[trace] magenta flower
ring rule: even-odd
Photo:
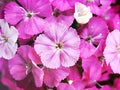
[[[37,66],[37,60],[41,58],[37,57],[34,55],[34,60],[33,57],[31,61],[31,57],[33,56],[29,57],[29,55],[31,52],[33,48],[30,48],[32,47],[25,45],[27,46],[22,46],[19,48],[18,49],[17,53],[14,57],[14,58],[9,61],[9,65],[10,73],[15,80],[22,80],[27,77],[27,75],[31,73],[32,72],[36,86],[38,87],[42,86],[43,80],[42,82],[43,78],[42,80],[44,74],[42,70]]]
[[[30,79],[31,72],[34,79],[35,80],[31,79],[33,83],[34,81],[36,86],[37,87],[41,87],[43,83],[44,82],[47,86],[51,87],[55,87],[55,86],[57,87],[61,81],[62,80],[64,80],[69,74],[69,70],[70,69],[61,67],[57,69],[49,69],[42,65],[41,60],[40,62],[40,57],[38,56],[34,50],[34,49],[29,46],[25,45],[26,46],[20,46],[22,47],[18,48],[18,51],[14,58],[9,61],[9,65],[10,73],[15,80],[19,80],[20,82],[20,80],[27,81],[24,79],[28,79],[28,76]],[[30,82],[27,82],[28,86]],[[24,87],[27,85],[25,84],[26,85],[22,87]],[[29,53],[26,53],[27,52]]]
[[[50,15],[51,7],[49,3],[49,0],[31,0],[33,1],[25,0],[18,0],[18,2],[24,7],[19,6],[17,3],[13,2],[10,3],[6,6],[5,11],[5,17],[6,21],[13,25],[17,25],[18,30],[20,34],[19,36],[22,38],[26,38],[31,36],[30,35],[38,34],[38,33],[42,32],[42,29],[41,29],[45,22],[46,21],[42,19]]]
[[[87,79],[92,82],[96,83],[96,80],[99,80],[101,76],[102,71],[101,73],[102,69],[102,65],[100,61],[99,62],[98,57],[92,56],[88,58],[83,58],[82,61],[82,66],[84,70],[83,74],[84,74],[83,78],[86,79]]]
[[[35,42],[34,49],[35,47],[35,50],[40,57],[41,57],[41,62],[42,60],[43,65],[49,68],[59,68],[61,66],[65,67],[69,67],[75,65],[75,64],[79,57],[79,47],[80,41],[79,36],[78,36],[76,31],[74,29],[70,28],[71,29],[66,28],[63,24],[57,24],[53,23],[49,25],[48,26],[45,31],[45,33],[38,36]]]
[[[88,24],[88,25],[82,27],[84,28],[80,28],[80,38],[82,39],[81,42],[80,49],[81,57],[86,58],[92,55],[99,50],[99,46],[100,48],[103,46],[100,46],[105,44],[103,44],[105,40],[108,33],[108,27],[105,21],[106,20],[101,19],[103,18],[98,17],[94,17],[92,18],[91,18]]]
[[[112,32],[108,34],[106,41],[106,46],[103,53],[104,53],[104,54],[106,61],[107,65],[111,64],[110,65],[114,73],[120,73],[120,68],[119,70],[120,62],[120,31],[119,30],[115,30],[113,31]]]
[[[2,57],[6,59],[11,59],[15,54],[17,50],[17,44],[16,41],[17,43],[18,34],[17,30],[12,26],[10,28],[8,24],[5,20],[1,19],[0,20],[0,59]]]
[[[38,55],[36,54],[35,50],[31,50],[33,51],[29,54],[30,59],[34,61],[44,73],[43,79],[42,77],[41,80],[42,81],[48,86],[54,88],[52,87],[57,87],[61,81],[62,80],[64,80],[69,74],[69,68],[60,67],[60,68],[55,69],[51,69],[47,68],[44,66],[43,65],[41,62],[41,60],[40,60]],[[39,71],[38,72],[39,74]]]

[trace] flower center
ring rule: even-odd
[[[28,62],[27,64],[26,62],[26,74],[29,74],[31,72],[32,66],[32,62]]]
[[[116,46],[117,50],[117,53],[120,54],[120,45],[118,45]]]
[[[64,48],[62,47],[64,46],[60,43],[56,43],[56,44],[55,48],[58,49]]]
[[[60,15],[60,11],[58,9],[54,9],[52,15],[56,17],[58,17]]]
[[[90,36],[88,36],[85,40],[89,42],[91,42],[92,41],[92,37]]]
[[[4,35],[2,35],[3,40],[4,42],[8,42],[8,38]]]
[[[30,18],[35,15],[34,14],[34,13],[29,11],[26,13],[26,17]]]

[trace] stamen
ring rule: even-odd
[[[8,42],[8,38],[4,35],[2,35],[3,40],[4,42]]]
[[[64,46],[60,43],[56,43],[56,44],[55,48],[58,49],[64,48],[62,47]]]
[[[54,9],[54,10],[52,14],[53,16],[58,17],[60,15],[60,11],[58,9]]]
[[[35,15],[34,14],[34,13],[29,11],[27,12],[26,13],[26,17],[30,18]]]
[[[120,54],[120,45],[118,45],[116,46],[118,54]]]
[[[32,63],[30,62],[29,61],[26,65],[26,75],[30,73],[32,68]]]
[[[102,38],[102,34],[100,32],[100,34],[94,37],[93,36],[93,40],[97,39],[101,39]]]

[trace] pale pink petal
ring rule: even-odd
[[[115,31],[111,32],[109,37],[108,37],[107,41],[115,43],[116,45],[120,45],[120,31],[118,30],[113,30]],[[111,37],[112,39],[110,40],[112,40],[113,38],[114,42],[109,40]]]
[[[62,66],[67,67],[69,67],[75,65],[75,63],[76,63],[78,58],[75,58],[69,55],[69,52],[61,51],[60,55],[60,59]]]
[[[60,67],[60,52],[59,51],[55,51],[49,50],[41,54],[41,60],[44,66],[48,67],[49,68],[53,68],[54,69]],[[48,62],[49,62],[49,63],[48,64]]]
[[[111,67],[114,73],[120,73],[120,68],[119,70],[120,62],[120,58],[116,57],[110,64]]]
[[[79,59],[80,53],[79,48],[66,47],[64,49],[64,53],[65,51],[67,55],[71,58],[72,58],[77,61]],[[68,51],[69,51],[69,52],[68,53]]]
[[[0,28],[1,31],[0,32],[3,34],[7,34],[9,30],[9,26],[7,22],[3,19],[0,19],[0,26],[1,30]]]
[[[11,25],[10,30],[5,34],[8,36],[9,40],[13,42],[14,43],[17,41],[18,37],[18,32],[16,28],[12,26]]]
[[[105,57],[107,65],[113,61],[117,56],[117,52],[115,50],[114,52],[112,48],[112,52],[111,52],[109,48],[105,48],[104,53],[103,53]],[[111,48],[113,47],[109,47]]]
[[[48,24],[46,29],[45,30],[45,35],[51,39],[51,40],[55,42],[55,43],[60,41],[63,37],[64,33],[67,31],[67,27],[63,24],[61,23],[53,22],[49,24]],[[57,25],[56,26],[56,24],[57,24]],[[49,32],[49,33],[48,34],[48,32]]]
[[[68,30],[68,32],[65,32],[62,37],[63,39],[62,42],[64,42],[64,45],[65,47],[75,48],[75,49],[79,49],[79,45],[80,45],[80,39],[79,36],[77,35],[77,32],[74,29],[71,28]],[[72,35],[72,38],[71,38]],[[70,32],[68,33],[68,32]],[[71,39],[70,38],[71,38]]]
[[[104,53],[104,54],[107,64],[112,63],[111,61],[112,61],[117,57],[118,57],[117,45],[120,45],[120,34],[119,30],[115,30],[110,33],[109,34],[106,40],[106,46],[103,53]]]
[[[2,56],[7,59],[11,59],[15,54],[17,50],[17,46],[18,48],[17,44],[12,45],[9,43],[5,43],[3,47],[1,49],[3,48]]]
[[[34,48],[38,55],[39,54],[41,57],[41,53],[42,53],[48,50],[52,50],[54,48],[52,46],[54,45],[53,41],[48,38],[48,37],[43,34],[42,34],[38,36],[35,42]]]
[[[4,45],[2,44],[0,44],[0,57],[4,56],[3,55],[4,49]]]

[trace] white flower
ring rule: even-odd
[[[75,10],[74,17],[79,24],[84,24],[88,23],[88,22],[92,16],[92,14],[89,7],[88,7],[81,3],[77,2],[75,4]]]
[[[2,57],[6,59],[11,59],[15,54],[17,50],[17,46],[18,47],[16,42],[17,42],[18,35],[18,31],[14,28],[16,27],[11,26],[10,28],[8,24],[5,20],[1,19],[0,20],[0,58],[2,58]]]

